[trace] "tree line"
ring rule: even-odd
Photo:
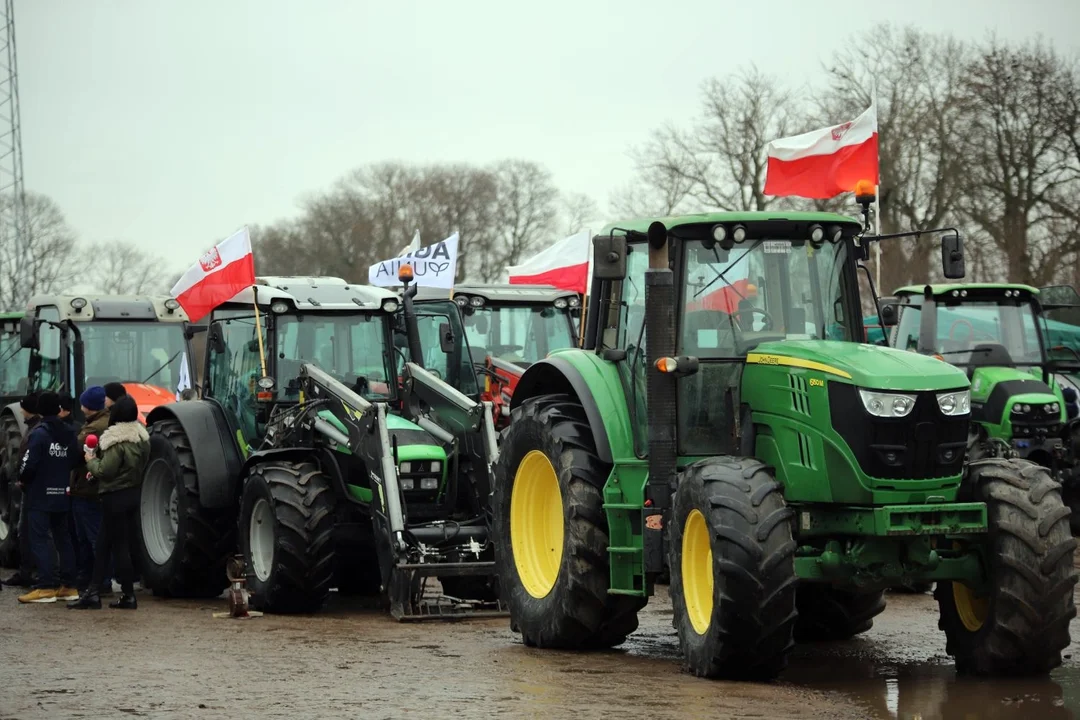
[[[654,128],[641,145],[628,149],[636,171],[608,200],[607,213],[587,194],[562,192],[545,166],[529,159],[508,159],[490,164],[377,162],[360,166],[332,184],[301,199],[293,216],[249,226],[259,274],[334,275],[365,282],[369,265],[397,254],[419,229],[424,245],[460,231],[462,256],[456,280],[497,281],[506,268],[604,215],[610,218],[719,210],[815,209],[854,213],[851,195],[823,202],[765,196],[766,147],[770,140],[853,119],[877,96],[881,168],[879,225],[885,233],[954,225],[966,236],[969,280],[1026,282],[1037,286],[1063,282],[1080,285],[1080,68],[1076,57],[1064,55],[1041,40],[1010,44],[993,37],[975,43],[914,28],[882,25],[850,40],[823,63],[819,82],[798,87],[749,65],[730,75],[707,79],[702,83],[699,114],[693,121]],[[79,244],[57,205],[45,196],[30,194],[28,242],[20,249],[0,236],[0,304],[18,308],[31,293],[69,287],[76,275],[106,292],[168,291],[179,273],[166,273],[151,252],[128,243]],[[938,277],[937,244],[926,240],[882,243],[881,291]],[[88,261],[71,262],[72,253]]]

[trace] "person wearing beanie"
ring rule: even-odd
[[[110,382],[103,386],[105,397],[105,408],[111,408],[114,403],[122,397],[127,395],[126,390],[122,384],[118,382]]]
[[[60,411],[58,416],[74,428],[76,425],[76,418],[72,413],[74,402],[72,397],[65,393],[59,396]]]
[[[75,433],[69,425],[59,418],[60,404],[58,394],[46,391],[38,397],[37,410],[42,419],[30,433],[26,452],[20,466],[18,480],[24,491],[25,501],[29,509],[30,544],[39,572],[39,580],[30,592],[17,598],[22,603],[50,603],[60,599],[78,598],[78,594],[74,587],[74,558],[68,524],[69,501],[67,495],[75,452]],[[50,536],[60,560],[59,573],[54,573],[52,548],[50,544]]]
[[[93,386],[86,389],[80,397],[79,402],[85,421],[77,436],[77,451],[70,483],[71,510],[75,525],[76,588],[82,593],[88,588],[93,570],[95,548],[98,540],[102,518],[102,512],[97,485],[88,478],[88,473],[82,450],[89,435],[101,436],[108,427],[110,414],[105,405],[107,396],[103,386]],[[102,586],[103,590],[111,591],[111,579],[106,579]]]
[[[35,565],[30,543],[29,513],[25,497],[20,491],[16,496],[18,511],[19,570],[2,583],[5,585],[27,588],[33,586]],[[31,432],[40,420],[37,409],[38,397],[37,393],[28,393],[19,403],[26,427],[26,431],[23,436],[16,457],[20,459],[25,456]]]
[[[66,607],[70,609],[101,609],[100,593],[110,552],[122,589],[122,596],[109,607],[119,609],[138,609],[134,591],[134,572],[131,542],[132,528],[137,524],[143,474],[149,458],[150,444],[147,430],[139,420],[139,411],[134,398],[127,396],[118,399],[111,408],[109,426],[101,436],[97,449],[86,449],[85,458],[88,470],[97,486],[103,513],[102,528],[95,551],[94,570],[89,589]]]

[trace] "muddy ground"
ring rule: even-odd
[[[1080,715],[1080,642],[1073,643],[1064,666],[1047,681],[957,681],[936,627],[937,610],[931,595],[889,595],[889,607],[870,632],[852,641],[800,647],[780,681],[770,685],[705,681],[682,672],[667,599],[657,596],[642,615],[640,630],[617,652],[582,654],[526,649],[504,620],[400,625],[381,613],[335,598],[326,612],[310,617],[267,616],[245,620],[215,619],[211,613],[226,609],[225,601],[162,601],[142,592],[139,611],[69,611],[61,604],[19,606],[12,588],[0,592],[0,719],[121,717],[186,718],[251,717],[276,718],[504,717],[791,718],[1069,718]],[[1072,633],[1080,640],[1080,621]]]

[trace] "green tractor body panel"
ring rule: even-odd
[[[981,367],[974,370],[972,376],[972,404],[978,421],[986,430],[990,437],[1010,442],[1018,436],[1017,430],[1023,426],[1019,419],[1029,415],[1054,416],[1060,424],[1066,422],[1065,403],[1060,387],[1051,376],[1046,384],[1051,392],[1033,392],[1029,391],[1009,392],[1009,388],[1019,388],[1043,381],[1042,374],[1038,369],[1000,367]],[[1045,406],[1057,403],[1059,409],[1057,413],[1045,413]],[[1001,402],[995,402],[995,390],[1004,397]],[[1030,408],[1026,413],[1022,410],[1026,406]],[[1021,429],[1019,436],[1025,435]],[[1002,394],[1003,388],[1007,394]]]

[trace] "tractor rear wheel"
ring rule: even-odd
[[[0,567],[18,567],[19,557],[18,527],[19,523],[18,506],[15,501],[20,492],[15,483],[21,458],[17,457],[22,437],[17,421],[14,417],[5,412],[0,420]]]
[[[989,592],[980,595],[961,582],[938,582],[935,594],[940,610],[939,628],[945,632],[947,654],[954,656],[959,673],[982,675],[1028,675],[1045,674],[1062,664],[1061,651],[1070,644],[1069,623],[1076,615],[1073,593],[1078,576],[1072,562],[1076,541],[1069,530],[1069,510],[1062,502],[1059,485],[1044,468],[1026,460],[993,458],[970,463],[966,482],[973,499],[987,503],[989,531],[983,554]]]
[[[141,490],[138,539],[143,583],[156,595],[170,597],[217,597],[228,586],[225,564],[235,545],[235,521],[232,512],[206,509],[200,503],[194,459],[189,440],[181,424],[175,420],[162,420],[149,426],[150,452]]]
[[[239,527],[240,548],[245,562],[253,608],[278,613],[304,613],[317,611],[324,604],[332,587],[336,565],[334,534],[335,495],[331,480],[313,462],[267,461],[252,467],[245,481],[241,501]]]
[[[674,613],[673,621],[688,670],[699,677],[768,680],[774,678],[786,665],[796,619],[796,582],[791,509],[786,506],[781,488],[765,465],[753,458],[715,457],[692,464],[682,473],[676,490],[669,532],[670,591]]]
[[[526,645],[547,648],[580,649],[613,647],[622,643],[638,626],[637,612],[644,604],[644,598],[609,594],[608,527],[601,494],[612,467],[600,460],[583,407],[577,399],[565,394],[549,394],[529,399],[513,411],[512,421],[502,440],[492,504],[496,568],[502,595],[510,610],[512,631],[520,632]]]
[[[801,583],[795,596],[798,615],[795,627],[795,638],[798,642],[844,640],[867,631],[873,626],[873,618],[883,612],[886,606],[883,591],[868,593],[853,593],[817,583]]]

